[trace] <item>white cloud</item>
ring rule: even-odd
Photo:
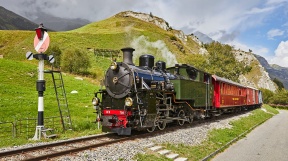
[[[277,36],[280,36],[284,35],[285,32],[279,29],[272,29],[268,31],[267,34],[268,38],[271,39],[272,39]]]
[[[281,41],[281,43],[280,43],[275,51],[275,55],[269,62],[269,60],[267,61],[271,64],[277,64],[284,67],[288,67],[288,40],[286,41]]]
[[[288,0],[267,0],[266,5],[270,5],[273,4],[271,5],[282,3],[287,3],[288,1]]]
[[[249,11],[244,14],[258,14],[268,12],[274,9],[274,7],[259,8],[255,7],[256,8],[253,8]]]

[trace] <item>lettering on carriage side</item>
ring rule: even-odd
[[[120,114],[124,115],[124,111],[120,111]]]
[[[105,112],[106,114],[110,114],[110,110],[106,110]]]

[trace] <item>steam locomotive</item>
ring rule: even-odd
[[[166,68],[166,63],[163,61],[157,61],[154,66],[154,56],[146,54],[139,57],[139,66],[135,66],[132,60],[135,49],[127,47],[120,50],[123,52],[123,62],[112,62],[105,75],[104,81],[105,89],[100,89],[92,100],[92,102],[99,116],[98,120],[102,122],[102,132],[114,132],[120,135],[131,135],[131,130],[146,130],[152,133],[156,128],[163,131],[168,123],[176,123],[181,126],[186,122],[192,123],[195,118],[199,119],[203,118],[216,116],[226,112],[240,111],[240,110],[258,107],[262,105],[262,95],[260,90],[242,85],[227,79],[219,77],[197,69],[191,65],[183,64],[176,64],[172,67]]]

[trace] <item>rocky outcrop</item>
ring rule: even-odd
[[[206,54],[209,52],[204,48],[200,46],[202,46],[202,42],[194,35],[193,34],[189,35],[185,35],[184,31],[172,29],[168,22],[163,19],[156,16],[152,15],[152,13],[149,14],[136,12],[130,11],[126,11],[118,14],[117,14],[118,16],[129,17],[133,17],[141,20],[147,22],[154,24],[162,29],[167,31],[171,31],[174,35],[176,37],[183,43],[187,42],[188,38],[190,38],[199,45],[199,53],[202,54]],[[178,42],[173,42],[173,43],[181,52],[185,53],[184,47]]]
[[[268,89],[275,92],[277,88],[277,87],[273,81],[271,79],[265,69],[259,62],[255,56],[251,53],[242,51],[241,50],[237,50],[236,52],[235,50],[235,57],[239,62],[243,62],[247,65],[253,66],[251,72],[245,75],[240,75],[239,78],[240,83],[244,85],[253,87],[258,88],[263,88]]]
[[[255,55],[255,56],[258,60],[260,63],[265,69],[269,74],[269,76],[273,79],[275,78],[282,82],[286,90],[287,88],[288,90],[288,68],[282,67],[274,64],[270,65],[265,58],[262,57],[258,55]]]
[[[156,16],[153,16],[151,12],[150,14],[135,12],[131,11],[124,11],[126,12],[122,12],[117,15],[121,15],[125,17],[133,17],[141,20],[144,21],[151,23],[152,23],[163,29],[167,31],[171,29],[171,26],[170,28],[169,23],[164,20],[163,19]]]

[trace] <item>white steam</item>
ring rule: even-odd
[[[137,62],[135,61],[143,54],[149,54],[153,55],[160,60],[164,61],[166,62],[166,66],[169,67],[173,66],[178,63],[176,58],[174,54],[171,52],[170,52],[165,43],[161,40],[156,41],[154,42],[150,42],[147,37],[146,37],[142,35],[142,36],[139,37],[134,39],[133,40],[131,43],[131,47],[135,48],[135,51],[133,55],[133,62]]]

